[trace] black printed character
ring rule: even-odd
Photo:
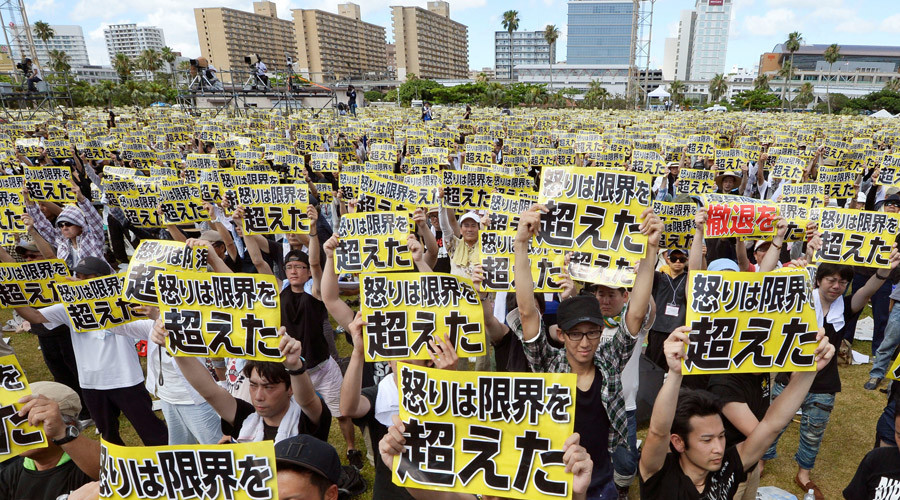
[[[737,327],[737,318],[714,318],[711,322],[709,317],[705,316],[699,320],[692,323],[691,340],[685,360],[685,366],[689,370],[695,367],[700,370],[725,370],[731,365],[732,344],[734,340]]]

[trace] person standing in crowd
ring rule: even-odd
[[[356,116],[357,102],[357,91],[353,85],[349,85],[347,89],[346,94],[348,100],[347,105],[348,103],[349,112],[354,116]]]
[[[582,436],[581,444],[586,448],[593,461],[593,472],[587,498],[603,500],[618,498],[610,455],[620,446],[628,446],[628,424],[621,374],[633,351],[639,333],[649,326],[651,314],[650,297],[653,276],[663,224],[650,208],[641,217],[640,232],[648,238],[645,256],[639,264],[632,293],[622,311],[615,318],[603,315],[598,298],[587,296],[575,296],[561,302],[557,311],[558,335],[565,348],[555,348],[548,342],[546,330],[541,327],[541,318],[533,297],[534,285],[530,272],[515,273],[515,289],[522,329],[522,342],[530,367],[536,373],[574,373],[578,376],[574,431]],[[549,210],[543,205],[535,205],[521,214],[514,244],[516,269],[530,269],[529,246],[540,225],[541,213]],[[603,329],[608,326],[616,331],[599,350]]]
[[[780,398],[775,400],[764,417],[745,440],[733,447],[726,447],[724,421],[721,401],[706,390],[680,390],[683,377],[682,365],[689,342],[690,327],[679,327],[666,341],[665,350],[668,367],[667,377],[654,403],[646,440],[643,446],[639,463],[642,500],[671,499],[675,500],[703,498],[712,499],[733,499],[740,483],[746,480],[746,471],[755,466],[767,448],[790,421],[801,404],[814,379],[833,359],[835,349],[825,337],[825,332],[821,329],[816,339],[820,342],[815,350],[816,371],[799,372],[792,375]]]

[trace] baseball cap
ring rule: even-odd
[[[604,325],[603,317],[598,300],[594,296],[579,295],[565,300],[560,303],[557,310],[557,322],[560,329],[566,331],[583,322],[589,322],[598,325]]]
[[[458,222],[461,226],[465,220],[471,220],[479,224],[481,221],[479,217],[476,212],[470,211],[463,215]]]
[[[666,254],[671,257],[671,254],[675,252],[679,252],[686,256],[690,256],[688,250],[679,248],[671,248],[673,249],[668,249]]]
[[[771,244],[772,242],[773,241],[763,240],[759,240],[755,243],[754,247],[754,251],[758,250],[762,247],[767,244]]]
[[[893,204],[900,205],[900,195],[896,194],[891,194],[884,200],[884,204],[888,204],[889,203]]]
[[[77,265],[72,268],[72,273],[85,274],[94,274],[100,276],[104,276],[110,274],[111,270],[108,264],[102,259],[95,257],[86,257],[80,261]]]
[[[206,230],[201,233],[199,239],[207,241],[211,243],[222,242],[223,240],[220,234],[215,230]]]
[[[82,408],[79,396],[74,390],[67,386],[56,382],[48,381],[37,381],[29,384],[32,394],[41,395],[56,402],[59,406],[60,414],[71,421],[77,420]]]
[[[275,444],[275,450],[276,462],[292,464],[309,470],[322,476],[335,485],[340,481],[342,468],[339,457],[333,446],[310,435],[301,434],[281,441]]]
[[[730,259],[724,258],[720,258],[712,261],[709,265],[707,269],[709,271],[739,271],[739,268],[736,262]]]

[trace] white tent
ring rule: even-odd
[[[888,112],[884,109],[883,109],[869,116],[879,118],[892,118],[893,116],[892,114]]]
[[[665,90],[662,86],[658,86],[658,88],[648,94],[648,98],[668,98],[671,94]]]

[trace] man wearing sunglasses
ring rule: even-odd
[[[674,248],[666,251],[664,255],[667,267],[660,271],[654,271],[652,295],[659,311],[649,331],[646,355],[661,368],[667,369],[663,346],[666,339],[675,328],[684,325],[686,310],[686,291],[688,262],[689,254],[687,250]]]

